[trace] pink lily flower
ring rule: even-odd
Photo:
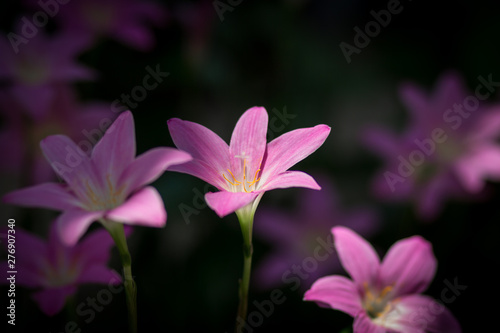
[[[447,200],[451,198],[471,198],[482,190],[488,180],[500,180],[500,146],[497,141],[500,132],[500,108],[482,101],[491,88],[483,86],[476,90],[477,96],[467,93],[463,80],[456,73],[448,73],[440,78],[433,93],[428,93],[414,84],[406,84],[402,86],[401,97],[411,114],[411,123],[402,135],[395,135],[385,129],[373,128],[364,133],[364,140],[371,149],[385,158],[387,164],[374,179],[373,187],[376,194],[383,198],[396,201],[409,200],[415,202],[418,212],[423,218],[432,219],[438,214]]]
[[[40,289],[31,296],[45,315],[53,316],[62,310],[68,297],[76,294],[79,285],[91,283],[104,284],[112,286],[121,284],[122,278],[116,271],[107,267],[107,263],[110,258],[110,250],[115,243],[106,230],[98,230],[90,234],[74,247],[69,247],[61,242],[57,234],[57,225],[53,223],[50,230],[47,242],[32,234],[20,229],[16,229],[16,268],[19,273],[16,277],[16,284],[29,288],[35,288]],[[7,261],[2,261],[0,266],[4,275],[9,270]],[[7,279],[2,279],[2,283],[6,283]]]
[[[19,52],[15,52],[12,46],[5,36],[0,36],[0,55],[0,79],[8,83],[7,91],[19,102],[31,118],[41,118],[47,113],[56,96],[54,84],[65,84],[81,80],[89,80],[95,77],[94,71],[76,63],[76,57],[90,46],[88,39],[68,34],[61,34],[49,37],[40,30],[36,36],[24,43],[18,45]]]
[[[64,211],[57,220],[60,236],[67,246],[75,244],[92,222],[103,219],[130,225],[141,225],[161,228],[166,222],[166,212],[161,196],[154,187],[144,186],[154,181],[170,166],[191,160],[190,154],[171,148],[154,148],[136,157],[134,122],[131,111],[126,111],[119,116],[92,150],[91,156],[82,151],[71,139],[62,135],[52,135],[41,141],[41,147],[44,154],[57,174],[64,180],[66,184],[54,183],[46,183],[12,192],[3,197],[5,202],[24,206],[41,207]]]
[[[332,231],[337,252],[342,265],[352,278],[352,280],[340,275],[327,276],[317,280],[305,294],[304,301],[316,301],[320,305],[342,311],[354,317],[353,329],[355,333],[383,333],[388,331],[404,333],[443,332],[449,333],[462,332],[459,323],[447,308],[430,297],[420,294],[428,287],[436,272],[437,262],[432,251],[432,245],[420,236],[409,237],[396,242],[389,250],[382,262],[370,243],[348,228],[335,226]]]
[[[168,121],[168,127],[174,143],[178,148],[187,152],[193,156],[193,160],[182,165],[172,166],[170,170],[189,174],[199,178],[217,187],[221,191],[206,193],[205,198],[208,205],[221,217],[240,210],[245,207],[245,212],[252,216],[263,194],[267,191],[280,188],[302,187],[320,190],[319,186],[313,178],[304,172],[296,171],[286,171],[291,167],[318,149],[326,139],[330,132],[330,127],[326,125],[318,125],[314,127],[298,129],[284,134],[267,144],[266,137],[268,122],[268,113],[263,107],[253,107],[245,112],[238,121],[232,134],[230,145],[209,129],[199,124],[174,118]]]
[[[166,22],[167,14],[164,7],[157,2],[153,1],[123,0],[76,0],[64,5],[60,7],[60,13],[56,17],[60,22],[63,28],[66,30],[92,37],[110,37],[130,46],[140,50],[150,50],[155,44],[152,31],[151,33],[146,24],[151,23],[157,26],[161,26]]]

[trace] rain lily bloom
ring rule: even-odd
[[[77,63],[75,58],[89,47],[89,40],[80,36],[61,34],[49,37],[39,30],[36,36],[16,46],[18,48],[12,46],[5,36],[0,36],[0,75],[0,80],[7,83],[6,91],[14,97],[30,117],[37,118],[45,116],[57,96],[53,84],[65,84],[80,80],[87,80],[95,78],[95,72]]]
[[[154,148],[136,157],[134,122],[130,111],[126,111],[117,118],[93,149],[90,156],[81,150],[79,146],[67,137],[62,135],[53,135],[42,140],[41,147],[45,156],[55,171],[65,182],[64,184],[56,183],[46,183],[12,192],[3,197],[5,202],[25,206],[40,207],[64,211],[57,220],[60,236],[66,245],[74,245],[93,221],[112,221],[132,225],[141,225],[161,228],[166,222],[166,211],[159,193],[152,186],[144,186],[154,181],[170,166],[188,161],[192,158],[186,153],[173,148]]]
[[[342,225],[350,228],[365,236],[373,235],[379,225],[374,211],[367,207],[357,207],[352,210],[346,211],[340,204],[338,196],[332,184],[327,177],[314,177],[321,183],[322,191],[306,191],[300,198],[295,209],[288,211],[261,207],[256,214],[255,235],[264,240],[268,240],[274,249],[255,269],[255,281],[260,288],[273,288],[287,282],[294,288],[301,287],[304,291],[318,278],[327,274],[335,273],[341,270],[340,264],[334,252],[332,235],[330,231],[333,226]],[[302,271],[297,274],[296,270]]]
[[[29,288],[40,289],[33,294],[33,298],[45,314],[51,316],[56,314],[62,310],[68,297],[75,295],[79,285],[91,283],[111,285],[119,285],[122,281],[121,275],[106,266],[110,258],[110,250],[114,243],[107,231],[101,230],[94,231],[84,238],[80,243],[73,247],[63,244],[57,234],[57,225],[53,223],[46,242],[33,234],[20,229],[16,229],[16,267],[19,273],[16,277],[16,284]],[[2,261],[0,266],[4,275],[9,270],[7,261]],[[2,279],[2,283],[6,283],[7,279]]]
[[[432,250],[432,245],[420,236],[409,237],[396,242],[389,250],[382,262],[370,243],[348,228],[335,226],[332,230],[335,245],[340,261],[353,280],[339,275],[327,276],[317,280],[305,294],[304,300],[315,301],[320,305],[342,311],[354,317],[353,329],[355,333],[383,333],[387,331],[405,333],[441,332],[451,333],[462,332],[459,323],[447,308],[430,297],[420,294],[428,288],[436,272],[437,262]]]
[[[401,91],[402,100],[410,111],[411,123],[404,133],[398,136],[379,128],[372,128],[363,134],[366,145],[386,159],[386,165],[374,180],[374,191],[378,196],[391,200],[410,200],[416,203],[419,214],[426,219],[432,219],[438,214],[447,199],[471,197],[482,190],[487,180],[500,180],[500,146],[496,141],[500,132],[500,108],[480,102],[489,96],[489,87],[483,86],[476,90],[477,96],[467,94],[464,83],[457,74],[448,73],[439,80],[433,94],[428,94],[413,84],[403,84]]]
[[[209,192],[205,196],[208,205],[221,217],[245,208],[249,214],[253,215],[262,195],[267,191],[280,188],[301,187],[319,190],[320,188],[314,179],[307,174],[299,171],[286,171],[291,167],[318,149],[326,139],[330,131],[330,127],[326,125],[318,125],[314,127],[298,129],[284,134],[267,144],[266,139],[268,120],[267,111],[261,107],[253,107],[245,112],[238,121],[232,134],[230,145],[209,129],[199,124],[178,119],[169,119],[168,125],[174,144],[180,149],[189,153],[193,156],[193,160],[182,165],[173,166],[169,170],[186,173],[197,177],[211,184],[220,190],[219,192]]]
[[[110,109],[108,103],[91,102],[80,106],[73,91],[68,85],[54,85],[54,97],[47,112],[36,118],[25,117],[27,112],[19,102],[11,95],[4,91],[0,93],[0,112],[4,117],[5,122],[0,134],[0,141],[9,143],[0,146],[0,154],[10,157],[2,162],[2,170],[12,175],[22,177],[23,185],[30,185],[55,179],[55,175],[52,169],[39,149],[39,142],[48,135],[57,134],[65,134],[76,142],[84,149],[90,152],[93,146],[105,132],[116,116]]]
[[[64,29],[73,32],[93,37],[109,37],[117,40],[125,44],[140,50],[150,50],[154,45],[154,40],[152,32],[151,33],[146,25],[150,23],[157,26],[161,26],[165,23],[167,15],[165,9],[158,2],[138,0],[87,0],[83,1],[72,1],[67,4],[60,6],[60,13],[55,17],[61,24]]]

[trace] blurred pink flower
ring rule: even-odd
[[[246,206],[252,216],[264,192],[278,188],[301,187],[316,189],[321,189],[314,179],[307,174],[299,171],[286,171],[291,167],[308,156],[320,147],[326,139],[331,129],[325,125],[320,125],[310,128],[299,129],[286,133],[267,144],[266,135],[268,128],[268,113],[263,107],[253,107],[245,112],[238,121],[232,134],[230,145],[210,130],[199,124],[178,119],[170,119],[168,123],[169,131],[176,146],[180,149],[188,152],[193,156],[193,160],[183,165],[173,166],[170,170],[186,173],[199,178],[217,187],[221,191],[206,193],[205,198],[208,204],[221,218]]]
[[[94,78],[95,74],[92,70],[76,63],[77,56],[89,47],[89,40],[80,36],[64,34],[48,37],[40,29],[34,38],[28,39],[25,44],[20,44],[18,54],[14,49],[5,36],[1,36],[0,41],[0,81],[5,81],[7,85],[6,91],[14,97],[28,115],[34,118],[39,118],[45,116],[56,97],[55,93],[54,84],[65,84],[80,80],[88,80]]]
[[[301,195],[296,209],[289,211],[265,208],[261,207],[256,217],[255,230],[255,235],[272,243],[275,247],[274,251],[264,258],[260,265],[257,265],[255,272],[255,280],[261,288],[272,288],[289,281],[293,284],[292,288],[308,288],[316,279],[327,274],[341,271],[340,263],[334,253],[332,238],[330,231],[333,226],[338,225],[346,226],[366,236],[370,236],[376,231],[378,224],[375,212],[371,209],[366,207],[358,207],[354,210],[344,211],[339,202],[336,191],[330,181],[324,177],[315,177],[322,185],[321,191],[308,191]],[[293,272],[297,270],[301,272]]]
[[[415,202],[421,216],[428,219],[435,218],[448,198],[462,198],[476,194],[483,189],[486,180],[500,180],[500,147],[496,141],[500,133],[500,106],[483,105],[477,91],[488,92],[487,87],[475,91],[477,96],[467,94],[462,80],[457,74],[448,73],[439,80],[433,94],[428,95],[420,88],[412,84],[402,85],[401,94],[404,103],[411,113],[411,123],[404,133],[398,136],[379,128],[371,128],[366,131],[363,138],[366,145],[386,159],[386,165],[374,179],[374,191],[380,197],[391,200],[411,200]]]
[[[32,234],[20,229],[16,229],[16,261],[15,266],[18,273],[16,277],[16,283],[21,286],[40,289],[33,294],[33,298],[40,308],[46,315],[53,316],[62,310],[68,297],[76,294],[79,285],[90,283],[113,285],[119,285],[122,281],[121,276],[115,271],[106,266],[110,258],[110,249],[115,243],[106,230],[98,230],[90,234],[74,247],[69,247],[61,242],[57,234],[56,223],[52,223],[47,242]],[[10,271],[7,260],[0,263],[3,275]],[[5,277],[1,283],[7,283]]]
[[[382,262],[370,243],[348,228],[335,226],[332,230],[335,246],[341,263],[353,280],[337,275],[323,277],[314,283],[312,287],[305,293],[304,300],[317,302],[321,305],[345,312],[354,318],[353,331],[361,333],[374,332],[372,333],[397,332],[403,333],[444,332],[449,333],[462,332],[459,323],[447,308],[430,297],[419,294],[427,289],[435,274],[437,263],[432,251],[432,245],[418,235],[400,240],[391,247]]]
[[[72,32],[89,36],[93,38],[98,37],[110,37],[132,47],[145,51],[150,49],[155,45],[153,34],[147,27],[148,23],[157,26],[161,26],[167,21],[167,14],[164,7],[158,2],[152,1],[128,0],[74,0],[66,4],[60,6],[60,13],[55,17],[61,24],[63,29]]]
[[[0,112],[4,117],[5,125],[0,131],[0,153],[10,158],[2,160],[2,169],[12,174],[18,174],[22,177],[24,186],[36,183],[53,180],[55,175],[39,148],[40,141],[49,135],[56,134],[64,134],[71,138],[90,153],[92,147],[104,133],[106,128],[110,125],[115,116],[111,111],[110,104],[94,102],[79,106],[72,88],[66,85],[53,85],[54,97],[47,112],[34,119],[25,116],[26,112],[23,106],[10,94],[4,91],[0,92]]]
[[[171,148],[154,148],[136,157],[136,149],[134,123],[131,111],[126,111],[119,116],[92,150],[91,156],[82,151],[71,139],[62,135],[55,135],[45,138],[40,144],[44,154],[54,170],[66,183],[46,183],[12,192],[4,196],[4,202],[26,206],[41,207],[63,211],[57,221],[60,235],[65,244],[74,245],[94,221],[104,219],[126,224],[162,227],[166,222],[166,211],[161,197],[155,188],[145,185],[154,181],[170,166],[191,160],[190,154]]]

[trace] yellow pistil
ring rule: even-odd
[[[257,179],[258,174],[261,170],[260,168],[260,164],[259,163],[259,168],[255,173],[254,177],[252,181],[247,181],[246,178],[246,159],[244,159],[243,174],[243,181],[238,181],[233,174],[230,169],[227,169],[230,174],[231,174],[233,181],[234,182],[230,181],[223,173],[222,175],[224,179],[234,186],[243,185],[243,188],[246,193],[250,193],[254,191],[252,190],[248,191],[246,187],[246,184],[248,184],[248,188],[252,187],[253,185],[259,181],[260,181],[260,178]]]
[[[365,291],[363,304],[369,316],[373,319],[382,317],[388,313],[391,310],[392,306],[390,297],[387,297],[389,293],[393,290],[393,286],[387,286],[383,288],[380,292],[374,292],[368,285],[365,281],[364,286]]]

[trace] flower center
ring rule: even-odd
[[[20,80],[26,84],[31,85],[37,85],[42,83],[47,80],[49,74],[45,64],[44,65],[40,59],[36,59],[23,58],[18,64],[17,69],[17,73]]]
[[[364,286],[365,292],[363,302],[363,306],[370,318],[374,319],[382,317],[390,311],[392,307],[391,300],[392,302],[391,292],[394,288],[391,286],[387,286],[380,291],[375,291],[369,287],[366,282]]]
[[[125,191],[124,193],[125,186],[123,185],[117,189],[109,174],[106,177],[106,186],[100,194],[96,187],[92,185],[89,181],[85,181],[85,191],[84,195],[86,199],[87,203],[87,208],[92,211],[101,210],[106,210],[114,208],[123,203]]]
[[[228,179],[224,173],[222,173],[223,178],[230,184],[238,189],[241,184],[245,193],[250,193],[254,191],[250,188],[253,186],[260,180],[260,176],[259,178],[257,178],[258,174],[261,170],[260,167],[260,163],[258,169],[255,173],[254,177],[252,181],[247,181],[246,178],[246,158],[244,158],[243,161],[243,179],[240,181],[236,179],[236,178],[230,169],[227,169],[227,170],[231,176],[232,180]]]
[[[57,287],[66,286],[72,284],[76,279],[79,273],[79,270],[76,264],[69,262],[67,258],[61,252],[58,256],[56,263],[52,264],[46,261],[42,264],[42,270],[45,284],[49,287]]]

